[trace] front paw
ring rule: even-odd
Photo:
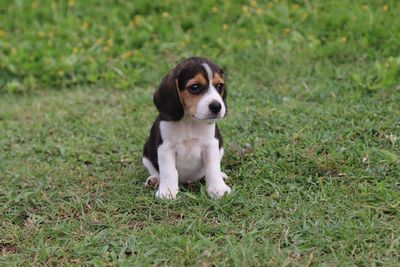
[[[231,192],[231,188],[224,183],[220,183],[218,184],[213,184],[207,185],[207,191],[211,197],[220,198],[226,194],[230,194]]]
[[[170,188],[168,187],[164,188],[160,188],[159,186],[159,188],[156,192],[155,196],[160,199],[176,199],[176,196],[179,191],[179,189],[177,188]]]

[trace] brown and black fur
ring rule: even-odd
[[[143,152],[143,156],[150,160],[155,168],[159,171],[157,149],[163,142],[159,128],[160,121],[178,121],[184,116],[184,109],[181,103],[177,90],[183,91],[188,80],[189,80],[200,72],[207,77],[207,75],[202,67],[201,63],[207,63],[213,72],[220,74],[226,81],[226,75],[221,68],[207,59],[200,57],[192,57],[183,61],[179,64],[168,74],[164,77],[160,85],[153,96],[154,103],[159,113],[151,128],[150,135],[144,146]],[[215,136],[219,143],[219,148],[222,148],[223,144],[223,140],[217,125],[215,126]],[[221,96],[227,109],[226,99],[227,95],[227,89],[226,87]]]

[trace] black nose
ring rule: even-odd
[[[209,108],[212,113],[217,114],[221,109],[221,105],[218,101],[214,101],[209,104]]]

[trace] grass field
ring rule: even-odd
[[[209,266],[350,266],[397,266],[400,260],[400,30],[400,1],[211,1],[47,1],[20,1],[4,0],[0,9],[0,265],[36,265]],[[152,102],[152,94],[163,75],[180,60],[191,55],[205,56],[220,64],[228,72],[229,116],[219,124],[225,139],[225,157],[221,167],[230,177],[228,184],[235,190],[233,194],[218,200],[208,198],[204,183],[182,188],[177,201],[162,201],[154,199],[154,191],[143,187],[147,174],[141,163],[141,149],[157,111]]]

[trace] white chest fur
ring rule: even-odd
[[[204,122],[192,120],[191,118],[186,117],[177,122],[165,121],[160,121],[160,127],[161,135],[163,140],[163,144],[169,147],[174,151],[176,162],[176,168],[178,172],[179,181],[184,183],[197,181],[203,177],[205,173],[205,163],[203,152],[205,147],[211,142],[215,142],[215,123],[208,124]]]

